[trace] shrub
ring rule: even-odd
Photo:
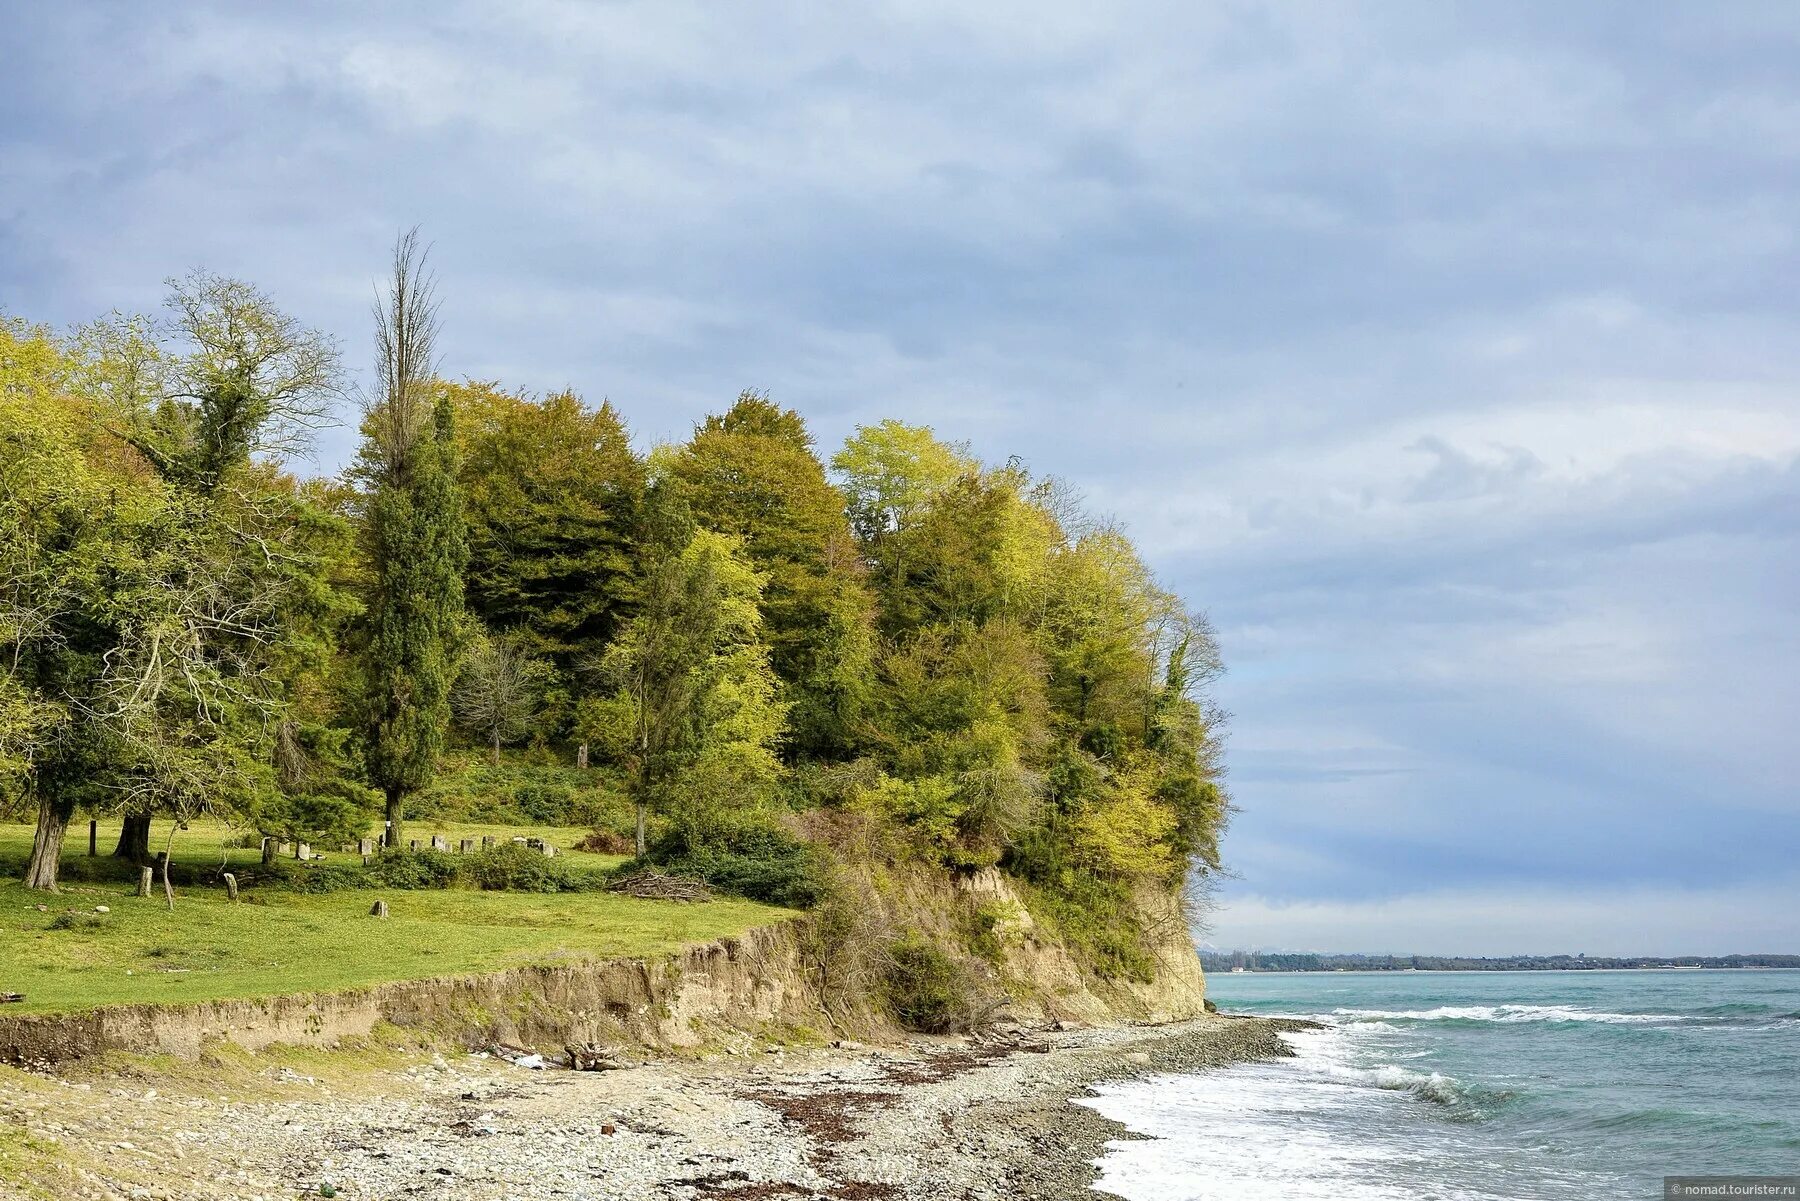
[[[306,894],[321,894],[369,887],[371,883],[370,874],[351,866],[308,863],[287,863],[279,861],[273,867],[273,877],[290,891]]]
[[[611,854],[630,854],[634,848],[634,843],[631,837],[610,829],[594,829],[576,843],[574,849],[590,853]]]
[[[566,786],[530,780],[514,789],[514,800],[520,812],[533,822],[546,825],[562,825],[568,822],[576,792]]]
[[[545,893],[591,891],[601,889],[607,880],[604,873],[574,866],[561,859],[548,857],[535,850],[510,844],[467,856],[462,860],[467,878],[483,890],[510,890]]]
[[[773,823],[750,822],[719,834],[716,841],[697,847],[687,846],[681,832],[673,832],[653,846],[647,860],[675,874],[696,876],[719,890],[770,904],[793,908],[811,908],[824,896],[828,885],[825,864],[816,849]]]
[[[370,866],[366,877],[374,885],[406,890],[444,889],[454,886],[463,875],[465,858],[441,851],[397,852],[382,853]]]
[[[891,1014],[907,1028],[930,1033],[948,1033],[968,1028],[974,1014],[973,984],[966,970],[947,953],[918,934],[909,933],[890,944],[882,996]]]
[[[71,911],[60,914],[47,927],[52,930],[88,930],[102,927],[107,924],[101,915],[84,912]]]

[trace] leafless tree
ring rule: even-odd
[[[540,702],[548,671],[542,662],[531,657],[517,639],[482,634],[472,639],[465,649],[452,698],[452,706],[461,725],[489,740],[493,763],[498,764],[502,746],[523,737]]]
[[[439,326],[435,276],[428,267],[430,248],[421,243],[417,226],[396,239],[385,295],[378,293],[373,309],[376,326],[376,387],[364,401],[365,421],[378,458],[375,470],[403,473],[413,445],[432,415],[432,400],[429,385],[437,373],[436,342]]]

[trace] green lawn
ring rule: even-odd
[[[0,823],[0,992],[23,992],[26,1002],[5,1005],[0,1014],[65,1011],[126,1002],[177,1002],[338,989],[383,981],[488,970],[563,957],[616,957],[663,953],[780,919],[785,911],[735,899],[686,906],[599,893],[540,894],[478,891],[357,889],[313,896],[264,887],[245,892],[246,903],[231,906],[217,888],[179,888],[176,911],[168,912],[159,888],[149,900],[132,895],[135,870],[108,858],[120,831],[117,819],[100,822],[97,860],[88,861],[86,821],[73,824],[65,850],[65,885],[60,893],[28,892],[17,881],[31,845],[31,826]],[[213,868],[259,863],[259,848],[229,846],[237,832],[209,818],[175,832],[171,855],[178,867]],[[418,822],[409,825],[407,837],[481,838],[542,837],[583,865],[612,866],[623,858],[569,851],[585,829]],[[160,820],[152,828],[152,850],[168,846],[169,823]],[[326,862],[359,866],[360,857],[325,848]],[[388,900],[391,916],[384,922],[367,915],[375,899]],[[64,914],[81,914],[74,928],[51,928]],[[109,914],[93,915],[95,905],[107,905]]]
[[[13,878],[0,883],[0,991],[25,993],[25,1003],[4,1005],[1,1014],[66,1011],[127,1002],[173,1002],[340,989],[382,981],[488,970],[571,957],[612,957],[660,954],[782,919],[786,912],[740,899],[690,905],[641,900],[605,893],[535,894],[463,890],[403,891],[356,890],[312,897],[267,891],[262,904],[230,904],[214,889],[181,890],[174,913],[166,910],[161,894],[142,900],[120,885],[74,885],[54,894],[28,891]],[[95,905],[107,905],[110,913],[76,918],[76,928],[51,928],[64,913],[92,914]],[[367,915],[374,899],[388,900],[391,916],[385,921]]]
[[[253,836],[248,847],[224,845],[238,841],[244,832],[211,818],[196,818],[187,829],[175,830],[172,848],[169,843],[170,823],[162,818],[152,824],[150,846],[153,854],[169,847],[174,864],[196,868],[252,864],[260,861],[260,846]],[[504,843],[514,837],[539,837],[586,865],[612,866],[624,860],[624,856],[592,854],[571,849],[589,832],[584,828],[541,826],[486,825],[470,822],[409,822],[403,836],[429,847],[431,835],[447,836],[454,852],[461,839],[492,835]],[[0,823],[0,874],[18,874],[29,856],[34,830],[28,823]],[[75,861],[87,857],[89,823],[84,819],[71,823],[64,849],[63,862],[82,868]],[[120,820],[113,818],[98,821],[97,853],[102,860],[110,856],[119,836]],[[359,864],[359,856],[343,854],[338,846],[320,846],[313,848],[329,863]],[[378,822],[369,831],[369,837],[379,836]],[[119,868],[119,875],[127,875],[129,869]]]

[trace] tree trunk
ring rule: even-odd
[[[58,804],[47,798],[41,798],[32,851],[26,869],[24,882],[28,889],[56,890],[61,853],[68,824],[74,807]]]
[[[388,849],[397,849],[403,844],[402,833],[403,819],[402,815],[403,793],[396,789],[387,791],[385,812],[386,832]]]
[[[646,855],[646,820],[647,806],[640,801],[636,806],[636,824],[635,841],[636,855],[640,860]]]
[[[151,817],[147,814],[126,814],[124,818],[120,836],[114,853],[115,857],[125,858],[138,866],[150,862],[149,842],[151,830]]]

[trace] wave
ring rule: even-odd
[[[1394,1065],[1382,1065],[1370,1068],[1355,1068],[1330,1064],[1326,1073],[1333,1078],[1389,1091],[1405,1091],[1439,1104],[1454,1105],[1464,1098],[1461,1083],[1454,1078],[1437,1072],[1422,1073]]]
[[[1330,1016],[1362,1024],[1371,1022],[1410,1021],[1454,1021],[1500,1023],[1549,1022],[1584,1022],[1610,1024],[1642,1024],[1690,1021],[1686,1014],[1625,1014],[1590,1010],[1571,1005],[1544,1005],[1502,1004],[1474,1006],[1446,1006],[1417,1010],[1335,1009]]]

